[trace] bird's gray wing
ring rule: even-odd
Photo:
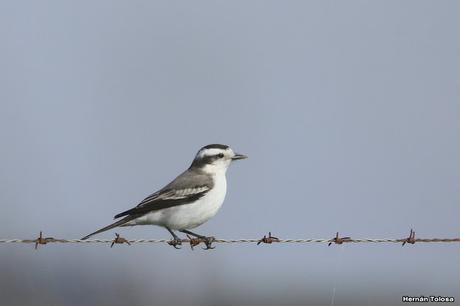
[[[116,215],[115,218],[132,215],[140,216],[153,211],[180,205],[188,204],[197,200],[203,196],[213,187],[213,183],[211,177],[207,174],[189,169],[180,175],[169,184],[162,189],[150,195],[143,200],[135,207],[126,211]]]
[[[116,215],[115,218],[125,217],[105,227],[82,238],[83,241],[94,235],[122,225],[147,213],[170,207],[188,204],[197,200],[206,194],[213,186],[213,182],[210,176],[196,170],[190,169],[180,175],[169,184],[159,191],[148,196],[135,207],[126,211]]]

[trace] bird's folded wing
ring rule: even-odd
[[[210,187],[206,185],[197,186],[188,188],[175,189],[171,188],[166,188],[150,195],[142,201],[135,207],[126,211],[116,215],[115,218],[117,218],[128,215],[143,215],[149,212],[180,205],[188,204],[193,202],[197,200],[206,194],[210,189]]]

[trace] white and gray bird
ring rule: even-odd
[[[211,144],[200,149],[196,155],[190,167],[162,189],[148,196],[135,207],[116,215],[114,219],[123,218],[81,239],[86,239],[94,235],[119,226],[154,225],[162,226],[172,234],[173,238],[169,243],[175,247],[181,244],[181,239],[173,232],[176,230],[202,239],[209,249],[214,237],[207,237],[188,231],[200,225],[216,215],[224,201],[227,189],[226,172],[232,161],[248,158],[247,156],[235,153],[229,146],[218,144]]]

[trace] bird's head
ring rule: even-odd
[[[210,144],[200,149],[196,155],[191,167],[198,168],[206,172],[213,173],[223,171],[225,172],[228,167],[231,163],[233,161],[247,158],[247,156],[240,154],[235,153],[229,146],[220,144]]]

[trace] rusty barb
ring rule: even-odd
[[[274,242],[280,242],[280,239],[276,237],[272,236],[271,232],[269,232],[268,238],[266,235],[257,242],[257,245],[262,244],[260,243],[270,244]]]
[[[39,244],[40,245],[44,245],[48,243],[49,242],[54,242],[55,240],[54,238],[50,237],[48,237],[44,238],[43,235],[42,231],[40,231],[39,236],[38,238],[34,240],[35,244],[35,250],[37,250]]]
[[[121,244],[125,243],[129,245],[131,245],[129,241],[126,239],[120,236],[120,234],[116,233],[115,232],[116,237],[113,240],[110,247],[112,248],[114,245],[115,244]]]
[[[198,245],[202,242],[204,242],[203,239],[197,237],[193,237],[187,234],[188,235],[186,235],[189,240],[189,243],[192,250],[194,249],[194,247]]]
[[[415,236],[415,232],[412,228],[410,231],[410,233],[409,237],[405,238],[402,243],[402,247],[403,246],[407,243],[411,244],[415,244],[416,240]]]
[[[35,250],[37,250],[39,245],[46,245],[47,243],[62,242],[66,242],[66,240],[62,239],[58,239],[51,237],[43,237],[43,233],[40,230],[39,237],[33,240],[23,240],[24,243],[30,243],[30,242],[34,243],[35,247],[34,246]]]
[[[25,243],[34,243],[35,247],[34,245],[35,250],[37,250],[39,245],[45,245],[48,243],[53,243],[57,242],[64,243],[68,241],[64,239],[58,239],[51,237],[43,237],[43,234],[41,230],[38,238],[31,240],[26,239],[24,240],[18,240]],[[16,241],[14,240],[13,240],[11,241]]]
[[[200,244],[200,243],[204,243],[205,244],[205,248],[202,249],[207,250],[208,250],[216,248],[212,246],[212,243],[216,241],[215,237],[193,237],[187,234],[186,237],[187,235],[188,240],[183,240],[183,242],[189,242],[190,245],[192,250],[194,250],[194,247]]]
[[[351,237],[339,237],[339,232],[337,232],[335,237],[331,239],[329,243],[328,244],[329,247],[332,243],[339,244],[339,245],[348,242],[352,242],[352,241]]]

